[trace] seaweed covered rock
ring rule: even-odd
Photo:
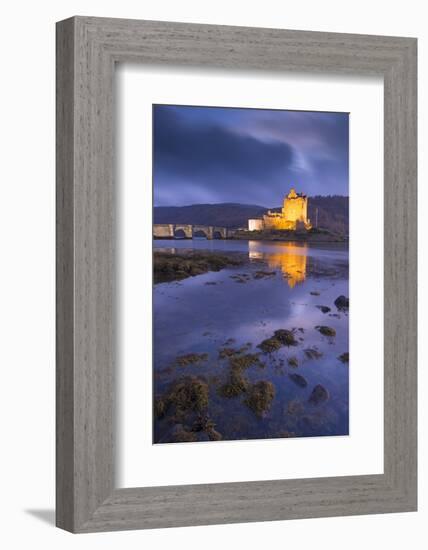
[[[272,382],[262,380],[250,386],[248,390],[248,395],[245,401],[245,403],[256,415],[261,416],[269,409],[273,400],[275,396],[275,388]]]
[[[227,398],[232,398],[237,396],[247,391],[249,384],[247,379],[243,375],[241,369],[236,368],[232,368],[230,371],[228,380],[218,390],[220,395]]]
[[[160,419],[164,417],[166,412],[166,404],[164,399],[160,397],[156,397],[154,401],[154,414],[156,418]]]
[[[334,328],[327,326],[316,326],[315,328],[323,335],[325,336],[332,337],[336,336],[336,331]]]
[[[222,439],[222,435],[215,429],[215,424],[213,420],[207,415],[198,415],[192,426],[191,431],[196,432],[198,441],[206,441],[210,440],[213,441],[217,441]]]
[[[321,305],[316,305],[316,306],[321,312],[325,314],[331,311],[331,308],[327,306]]]
[[[218,441],[223,439],[222,434],[213,428],[212,428],[208,430],[207,431],[206,433],[210,441]]]
[[[287,361],[288,365],[293,368],[297,368],[299,364],[298,361],[297,357],[293,356],[291,357],[289,357]]]
[[[287,408],[287,413],[292,416],[297,416],[303,413],[304,411],[304,407],[300,400],[295,399],[290,401],[289,402]]]
[[[223,359],[231,357],[237,355],[241,355],[248,351],[252,347],[252,343],[248,342],[242,346],[238,348],[231,347],[228,343],[230,340],[234,344],[234,339],[228,339],[223,346],[219,351],[218,358]]]
[[[344,311],[349,309],[349,298],[344,296],[345,295],[339,295],[334,302],[335,305],[339,311]]]
[[[317,359],[321,358],[323,354],[317,348],[313,347],[314,348],[308,348],[304,350],[305,356],[309,359]]]
[[[260,353],[249,353],[251,354],[239,355],[234,355],[229,358],[229,376],[227,381],[218,390],[221,396],[229,398],[235,397],[247,391],[249,384],[248,380],[244,377],[243,372],[244,371],[253,365],[264,366],[259,357]]]
[[[238,258],[225,254],[220,254],[211,252],[197,251],[188,252],[184,251],[177,252],[173,254],[165,250],[161,251],[155,251],[153,255],[153,266],[154,284],[176,280],[179,280],[198,275],[211,271],[219,271],[225,267],[241,265],[243,262],[243,258]]]
[[[240,283],[246,283],[250,281],[250,275],[246,273],[244,273],[240,274],[230,275],[230,278],[234,280],[235,282]]]
[[[314,387],[314,388],[309,398],[309,402],[314,405],[318,405],[328,400],[330,396],[328,391],[325,387],[320,384],[319,384]]]
[[[164,399],[168,405],[174,405],[177,412],[198,411],[203,411],[208,407],[209,395],[209,390],[206,382],[196,377],[186,377],[181,379],[180,379],[173,384],[168,395]]]
[[[230,357],[240,352],[234,348],[226,347],[219,350],[218,358],[220,359],[224,359]]]
[[[284,346],[296,346],[298,343],[294,335],[293,331],[288,330],[284,329],[279,329],[275,331],[273,336],[269,338],[262,341],[257,347],[266,353],[271,353],[278,350]]]
[[[206,353],[191,353],[183,355],[177,357],[176,359],[176,363],[178,366],[185,367],[191,365],[199,364],[200,363],[207,360],[208,358],[208,354]]]
[[[344,352],[337,358],[343,363],[348,363],[349,361],[349,352]]]
[[[282,345],[287,346],[293,346],[297,345],[297,341],[296,340],[293,332],[289,330],[283,329],[279,329],[274,332],[274,338],[275,338],[280,341]]]
[[[229,364],[232,369],[246,369],[254,365],[261,365],[260,357],[260,353],[252,353],[248,354],[230,357]]]
[[[191,431],[197,432],[201,431],[205,431],[214,427],[215,427],[215,424],[207,414],[198,414],[194,420],[191,429]]]
[[[294,373],[292,373],[288,375],[291,380],[298,386],[302,388],[306,387],[307,385],[307,380],[301,375]]]
[[[271,353],[276,351],[280,349],[283,345],[277,338],[272,337],[262,341],[257,347],[266,353]]]
[[[262,279],[268,277],[272,277],[276,275],[276,272],[274,271],[267,271],[259,270],[254,273],[253,276],[254,279]]]

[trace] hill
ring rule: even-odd
[[[349,234],[349,197],[336,195],[329,196],[317,196],[309,197],[308,202],[308,216],[313,226],[317,226],[322,229],[326,229],[335,233],[345,234]],[[272,209],[274,211],[280,211],[281,207]]]
[[[243,227],[247,227],[249,218],[262,216],[267,209],[261,206],[232,203],[222,203],[218,204],[200,204],[178,207],[154,207],[154,223],[170,223],[175,224],[180,223],[208,225],[212,225],[231,228]]]
[[[175,224],[180,223],[222,226],[230,228],[247,228],[248,218],[260,218],[268,209],[258,205],[251,205],[235,203],[221,203],[219,204],[200,204],[178,207],[154,207],[154,223],[166,223]],[[309,197],[308,216],[315,227],[318,208],[318,227],[342,234],[348,234],[349,210],[349,197],[335,196],[319,196]],[[282,208],[278,207],[270,210],[278,211]]]
[[[349,235],[349,197],[333,195],[335,196],[315,196],[309,198],[308,207],[308,216],[313,226],[315,226],[317,214],[316,211],[318,208],[318,227],[326,229],[332,232]]]

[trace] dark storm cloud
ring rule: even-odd
[[[156,205],[179,205],[203,202],[239,202],[274,206],[280,203],[283,195],[292,185],[309,194],[347,194],[348,146],[348,117],[341,114],[214,108],[164,106],[154,106],[154,192]]]

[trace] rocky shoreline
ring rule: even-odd
[[[239,240],[251,240],[274,241],[294,242],[292,241],[315,243],[332,243],[336,242],[341,243],[347,243],[349,239],[346,235],[332,233],[326,230],[312,229],[308,231],[269,230],[267,231],[261,231],[237,230],[231,238]]]
[[[167,422],[163,433],[157,443],[177,443],[203,441],[216,441],[228,438],[227,434],[222,434],[210,412],[211,397],[213,392],[222,398],[228,400],[238,399],[242,406],[247,408],[259,419],[264,419],[269,412],[278,392],[274,382],[262,376],[269,363],[277,363],[275,356],[280,349],[296,348],[304,338],[295,336],[305,331],[296,328],[290,329],[276,329],[271,337],[255,346],[250,342],[241,347],[229,347],[236,343],[231,340],[226,341],[218,350],[217,362],[218,376],[210,378],[202,374],[184,372],[176,377],[162,394],[157,394],[154,401],[154,416],[156,420]],[[298,417],[304,414],[308,405],[317,409],[331,398],[329,389],[320,383],[310,385],[306,377],[294,371],[299,367],[300,361],[293,355],[288,358],[288,366],[294,370],[286,373],[284,360],[280,358],[277,368],[284,374],[302,391],[308,388],[309,392],[306,398],[294,399],[287,404],[287,416]],[[193,366],[204,373],[203,366],[208,359],[208,352],[203,353],[191,353],[177,357],[172,367],[184,371]],[[307,361],[319,360],[324,355],[315,349],[302,349]],[[290,432],[282,432],[270,437],[298,437],[302,435],[298,431]],[[337,334],[331,327],[321,326],[314,329],[325,329],[321,333],[327,336],[333,337]],[[349,352],[345,351],[336,360],[342,363],[349,363]],[[340,295],[335,302],[337,309],[346,300],[349,308],[349,299]],[[255,369],[260,373],[253,382],[249,380],[248,372]],[[311,417],[307,416],[308,423]]]
[[[165,251],[155,251],[153,255],[153,272],[154,284],[165,282],[169,282],[199,275],[212,271],[219,271],[224,268],[241,265],[244,261],[240,256],[200,251],[177,251],[173,253]]]

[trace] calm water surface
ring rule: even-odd
[[[348,350],[348,314],[337,310],[333,302],[340,295],[348,296],[348,247],[340,244],[317,245],[273,242],[193,239],[189,240],[154,240],[155,250],[168,249],[169,254],[184,249],[231,253],[246,259],[243,265],[188,278],[181,281],[158,284],[154,286],[154,396],[163,396],[176,380],[184,376],[197,376],[209,384],[209,416],[223,440],[287,437],[348,435],[348,364],[340,361],[337,357]],[[232,398],[222,397],[217,390],[228,378],[228,360],[219,360],[219,351],[226,346],[236,348],[248,344],[250,354],[261,351],[256,347],[261,341],[272,336],[274,331],[282,328],[294,330],[298,345],[259,356],[265,367],[254,365],[244,372],[250,383],[265,380],[275,385],[275,397],[269,410],[259,417],[245,404],[245,394]],[[167,416],[154,422],[154,443],[170,442],[175,420]],[[176,357],[189,353],[208,353],[208,360],[195,365],[176,366]],[[326,402],[314,406],[308,400],[313,388],[319,384],[327,389],[330,397]],[[322,336],[316,328],[319,324],[335,328],[336,337]],[[300,387],[288,376],[294,372],[307,380],[307,387]],[[309,359],[303,350],[315,347],[323,356],[318,359]],[[260,270],[276,273],[259,279],[253,277]],[[297,368],[290,367],[286,360],[296,356],[299,364]],[[332,310],[324,314],[317,306],[327,306]]]

